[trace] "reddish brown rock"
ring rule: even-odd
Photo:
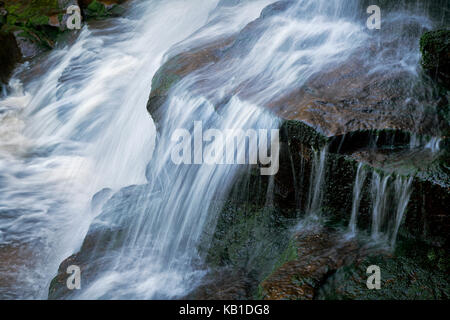
[[[316,292],[322,282],[333,272],[343,266],[353,263],[364,256],[364,250],[354,241],[345,241],[339,235],[332,233],[328,230],[317,230],[313,231],[306,231],[295,236],[295,241],[294,246],[296,247],[297,255],[295,259],[287,262],[277,269],[265,280],[261,283],[261,298],[269,300],[310,300],[314,299]]]

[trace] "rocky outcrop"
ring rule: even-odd
[[[76,1],[59,1],[55,0],[38,2],[40,1],[22,0],[18,1],[4,0],[2,8],[5,13],[5,23],[2,27],[3,32],[14,35],[19,46],[21,53],[24,58],[30,58],[47,49],[53,48],[58,36],[65,28],[63,21],[66,13],[65,8],[71,4],[76,4]]]

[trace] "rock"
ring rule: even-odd
[[[350,300],[448,300],[450,296],[450,285],[448,281],[448,274],[450,266],[450,261],[448,253],[444,248],[431,247],[421,242],[414,240],[403,240],[398,244],[395,253],[390,255],[368,256],[353,264],[341,268],[334,274],[324,281],[317,295],[317,299]],[[378,265],[381,270],[381,290],[368,290],[366,283],[368,277],[366,270],[371,265]]]
[[[27,294],[19,291],[18,289],[22,286],[26,286],[27,279],[25,279],[23,270],[26,270],[30,272],[37,272],[33,270],[34,264],[33,252],[36,248],[29,244],[23,243],[0,244],[0,296],[3,299],[23,299]]]
[[[439,79],[450,90],[450,30],[446,29],[438,30],[427,32],[421,37],[420,44],[422,55],[422,67],[430,73],[432,77]]]
[[[92,223],[79,251],[66,259],[61,263],[57,274],[49,286],[49,299],[69,299],[74,297],[78,292],[71,291],[67,288],[66,283],[68,275],[66,272],[68,266],[72,265],[76,265],[80,267],[83,277],[83,281],[82,290],[88,289],[90,284],[94,282],[99,271],[118,257],[113,254],[115,249],[120,250],[127,233],[128,221],[133,218],[134,211],[129,209],[130,204],[134,204],[139,205],[139,200],[141,195],[145,194],[148,190],[146,185],[140,186],[130,186],[122,189],[107,200],[103,206],[101,213]],[[106,198],[110,196],[111,190],[106,188],[101,190],[94,196],[92,204],[96,210]]]
[[[246,276],[230,268],[222,268],[209,273],[202,281],[202,283],[189,294],[181,299],[184,300],[246,300],[251,296],[250,289],[250,280],[246,278]]]
[[[300,121],[307,124],[323,135],[331,137],[361,130],[403,130],[425,135],[440,136],[439,120],[435,110],[439,97],[428,94],[430,87],[418,80],[415,75],[405,71],[372,71],[372,65],[366,61],[376,61],[379,50],[374,47],[362,47],[338,65],[330,65],[313,74],[303,83],[280,89],[272,96],[256,103],[266,108],[282,119]],[[155,75],[147,108],[156,120],[160,117],[159,107],[163,104],[169,91],[188,75],[195,75],[189,84],[191,90],[208,98],[218,109],[229,100],[231,96],[237,96],[241,99],[253,102],[257,99],[259,93],[267,89],[268,84],[263,75],[256,75],[254,79],[248,79],[242,82],[227,82],[227,76],[223,71],[233,67],[233,62],[246,56],[253,48],[267,27],[267,22],[273,15],[286,10],[292,2],[280,0],[264,9],[260,17],[246,26],[242,31],[225,39],[217,39],[194,49],[190,48],[186,51],[170,57]],[[420,29],[418,25],[410,25],[413,30]],[[218,93],[217,88],[225,88]],[[387,47],[393,43],[386,43]],[[411,99],[412,95],[418,99]]]
[[[80,0],[80,5],[83,10],[84,14],[87,18],[93,18],[100,19],[105,18],[111,16],[120,16],[126,9],[121,5],[127,1],[125,0]]]
[[[4,33],[0,31],[0,62],[1,60],[0,67],[0,83],[6,83],[17,62],[19,62],[21,58],[20,51],[15,38],[12,34],[8,33]]]
[[[310,300],[314,299],[321,284],[328,276],[341,267],[352,263],[359,260],[365,253],[355,241],[346,241],[341,239],[339,235],[333,233],[328,230],[309,230],[296,235],[294,239],[294,243],[289,250],[293,251],[289,258],[261,283],[259,291],[259,297],[268,300]]]
[[[166,100],[170,90],[185,76],[207,65],[218,61],[223,51],[233,42],[234,38],[230,37],[231,38],[220,39],[201,47],[195,48],[185,52],[180,53],[170,58],[157,72],[153,78],[152,83],[152,88],[147,106],[147,109],[157,123],[161,117],[161,113],[165,110],[160,109]]]
[[[25,0],[14,1],[10,0],[4,0],[3,10],[6,12],[6,21],[2,28],[3,33],[13,34],[23,57],[27,59],[35,56],[47,49],[53,48],[60,33],[66,29],[66,25],[62,22],[66,15],[65,9],[71,4],[76,4],[76,0],[51,0],[39,2],[35,1]]]
[[[69,16],[67,13],[67,8],[72,5],[80,5],[84,13],[84,16],[88,18],[101,18],[120,15],[124,12],[124,8],[121,4],[125,2],[124,0],[106,0],[102,1],[90,0],[49,0],[43,1],[21,0],[5,0],[0,3],[0,28],[3,33],[12,34],[15,38],[22,55],[26,59],[31,58],[49,49],[54,48],[56,42],[62,33],[67,32],[67,20]]]
[[[94,195],[91,202],[91,208],[93,212],[95,212],[101,209],[104,204],[111,196],[113,192],[112,189],[108,188],[105,188],[101,190]]]

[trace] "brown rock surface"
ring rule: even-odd
[[[269,300],[282,300],[286,299],[301,300],[313,300],[317,290],[322,282],[333,272],[343,266],[353,263],[363,256],[363,249],[354,241],[345,241],[339,235],[331,233],[329,230],[311,230],[300,233],[295,236],[295,245],[297,249],[297,258],[287,262],[277,269],[267,278],[261,284],[263,298]]]

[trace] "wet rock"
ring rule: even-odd
[[[2,9],[6,14],[5,24],[1,27],[2,32],[14,35],[22,56],[27,59],[35,56],[48,49],[53,48],[60,33],[66,29],[66,24],[63,22],[67,19],[66,8],[70,5],[77,4],[76,0],[52,0],[37,2],[39,1],[23,0],[16,1],[8,0],[4,0]]]
[[[245,275],[232,269],[222,268],[209,273],[202,281],[203,282],[188,295],[181,299],[194,300],[247,300],[251,295],[250,290],[251,282]]]
[[[57,41],[64,32],[67,31],[67,20],[69,16],[67,13],[67,8],[72,5],[80,5],[86,18],[102,18],[119,15],[123,13],[125,9],[122,5],[125,1],[117,0],[92,1],[86,0],[81,1],[73,0],[49,0],[43,1],[21,0],[3,0],[0,5],[0,28],[3,33],[14,35],[22,56],[27,59],[32,58],[49,49],[54,48]]]
[[[71,265],[79,266],[82,274],[82,286],[81,290],[86,290],[95,280],[99,272],[111,264],[117,256],[117,251],[121,250],[128,231],[127,226],[129,225],[128,221],[133,218],[135,211],[130,209],[130,205],[134,208],[140,205],[139,199],[147,193],[148,189],[146,185],[139,186],[130,186],[122,189],[111,197],[103,206],[101,213],[92,223],[79,251],[66,259],[60,264],[57,275],[51,282],[49,289],[49,299],[71,299],[81,292],[77,290],[73,291],[68,289],[66,283],[68,277],[67,268]],[[92,205],[100,205],[104,200],[110,196],[111,190],[107,189],[103,189],[94,196]]]
[[[235,38],[231,37],[229,38],[216,40],[212,43],[177,54],[169,59],[157,72],[153,78],[152,83],[152,89],[147,106],[147,109],[157,123],[164,111],[160,108],[166,100],[170,91],[183,77],[209,64],[217,62],[220,58],[223,52],[232,42]]]
[[[398,245],[394,255],[368,256],[356,263],[341,268],[324,282],[318,294],[316,299],[349,300],[448,300],[450,294],[448,276],[450,261],[447,251],[443,248],[432,247],[418,241],[410,240],[403,240]],[[381,270],[381,290],[368,290],[366,283],[368,277],[366,271],[370,265],[378,265]]]
[[[293,247],[289,250],[294,250],[289,259],[278,268],[268,277],[261,283],[259,293],[260,298],[271,300],[310,300],[314,299],[321,284],[327,277],[341,267],[352,263],[359,260],[365,253],[355,241],[346,241],[341,239],[339,235],[333,233],[328,230],[311,230],[300,233],[295,236]]]
[[[103,205],[111,196],[113,192],[112,189],[108,188],[105,188],[101,190],[94,195],[91,202],[91,208],[93,212],[95,212],[100,209]]]
[[[332,64],[313,74],[305,82],[298,80],[299,85],[281,89],[269,99],[257,103],[266,108],[282,119],[303,122],[325,136],[331,137],[361,130],[380,130],[391,129],[440,136],[439,121],[435,110],[440,98],[429,93],[430,88],[419,80],[412,74],[404,70],[374,71],[372,65],[367,61],[377,61],[381,49],[374,44],[370,47],[361,47],[346,60],[338,64]],[[189,75],[195,76],[190,78],[190,90],[207,97],[218,109],[234,95],[244,100],[253,101],[258,94],[267,89],[269,81],[262,76],[256,76],[239,83],[229,83],[221,79],[211,78],[234,66],[232,61],[243,58],[254,46],[264,32],[269,19],[275,14],[285,11],[291,3],[287,1],[281,1],[268,6],[258,19],[248,24],[244,29],[225,40],[218,40],[195,49],[191,48],[168,59],[155,76],[147,109],[155,118],[159,118],[158,109],[164,102],[168,92],[175,87],[184,78]],[[398,50],[393,42],[386,40],[385,47],[389,47],[391,51]],[[409,26],[416,33],[422,29],[419,25]],[[224,88],[220,94],[214,94],[218,87]]]
[[[8,80],[10,75],[14,68],[16,63],[20,61],[21,58],[20,51],[14,36],[9,33],[4,33],[0,31],[0,62],[1,60],[0,67],[0,82],[6,83]]]
[[[22,243],[12,243],[8,244],[4,244],[0,245],[0,299],[18,299],[23,298],[23,293],[18,292],[20,287],[26,283],[23,270],[26,269],[31,273],[36,271],[33,271],[33,247]]]

